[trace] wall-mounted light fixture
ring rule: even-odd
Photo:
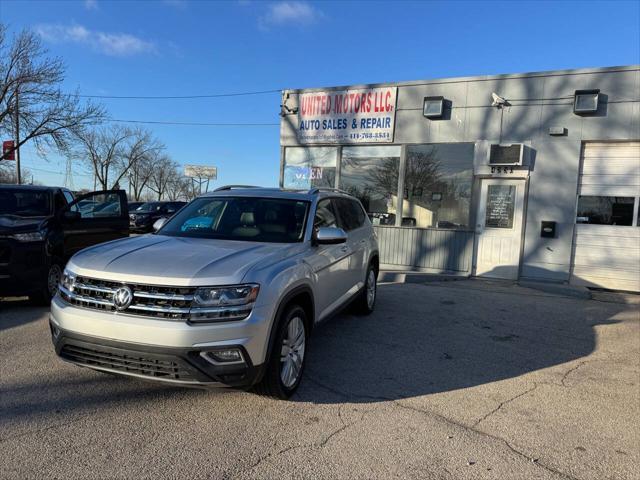
[[[432,97],[424,97],[423,109],[423,113],[424,117],[429,118],[442,118],[444,111],[444,105],[445,101],[443,96],[434,96]]]
[[[576,90],[575,93],[574,108],[573,110],[575,114],[579,115],[583,114],[596,113],[598,108],[600,89],[592,89],[590,90]]]

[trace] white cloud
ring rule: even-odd
[[[90,10],[98,10],[98,1],[96,0],[84,0],[84,5],[85,9]]]
[[[156,53],[157,49],[154,43],[126,33],[114,33],[91,30],[81,25],[42,24],[35,27],[36,32],[46,41],[52,43],[72,43],[89,46],[99,52],[111,56],[130,56],[151,53]]]
[[[297,26],[297,27],[309,25],[315,23],[325,17],[323,12],[306,2],[300,1],[279,1],[271,4],[265,14],[259,18],[259,25],[264,28],[268,28],[272,26]]]

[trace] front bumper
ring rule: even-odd
[[[161,347],[118,342],[71,333],[60,329],[50,322],[52,337],[56,353],[63,359],[72,363],[97,370],[183,386],[198,387],[249,387],[261,378],[263,366],[253,367],[244,347],[237,345],[242,352],[245,362],[241,364],[213,364],[205,359],[200,353],[216,350],[211,348],[206,349]]]
[[[269,336],[270,311],[255,307],[249,317],[243,321],[190,325],[183,321],[165,320],[82,308],[69,305],[57,295],[52,301],[50,319],[53,341],[58,355],[68,361],[95,369],[192,386],[225,386],[242,387],[249,386],[260,380]],[[242,353],[244,362],[233,364],[214,364],[201,356],[201,352],[215,351],[222,348],[238,348]]]

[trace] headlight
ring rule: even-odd
[[[40,241],[44,240],[44,236],[43,232],[37,231],[39,232],[20,233],[11,235],[11,239],[12,238],[21,242],[31,242]]]
[[[75,274],[66,269],[65,269],[61,278],[60,283],[62,287],[63,287],[70,292],[73,292],[74,286],[75,286],[76,276]]]
[[[193,303],[190,312],[190,321],[195,322],[229,321],[246,319],[251,312],[259,291],[259,286],[254,284],[222,287],[208,287],[198,288],[195,293]]]

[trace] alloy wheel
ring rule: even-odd
[[[47,285],[48,291],[51,297],[55,295],[58,289],[58,286],[62,276],[62,272],[60,266],[56,264],[52,264],[49,269],[48,274],[47,281]]]
[[[376,295],[376,281],[375,272],[371,269],[367,277],[366,292],[367,305],[369,309],[373,309],[375,301]]]
[[[283,338],[281,352],[281,367],[280,376],[282,383],[286,388],[290,388],[295,385],[301,374],[305,351],[306,337],[304,323],[300,317],[297,316],[291,319],[286,329],[285,337]]]

